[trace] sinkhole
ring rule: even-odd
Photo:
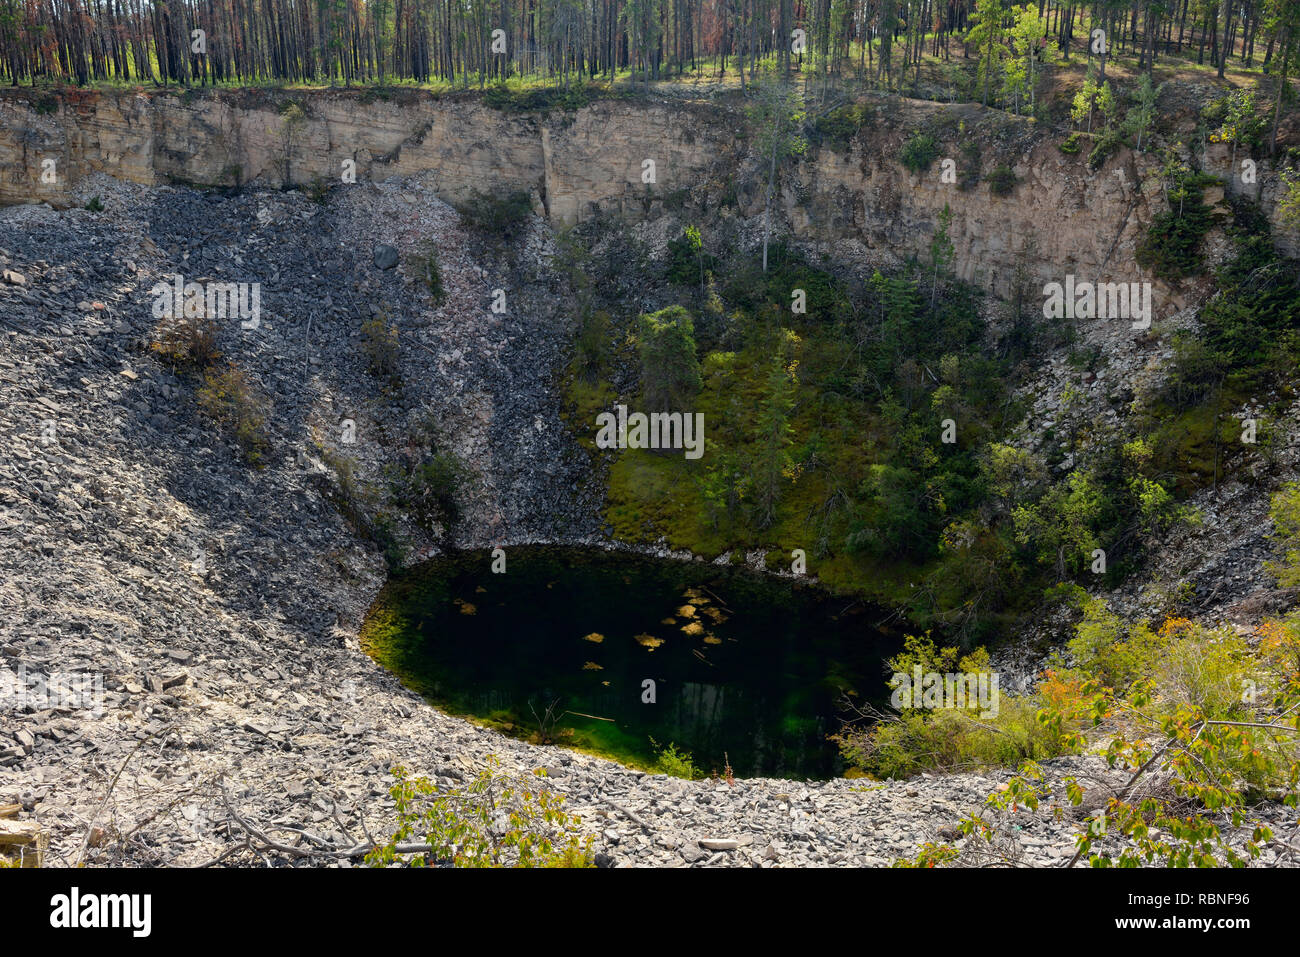
[[[659,752],[669,744],[690,753],[701,773],[722,772],[728,763],[736,776],[828,778],[844,771],[833,735],[852,706],[884,706],[889,696],[883,662],[902,647],[902,633],[883,626],[886,610],[853,597],[834,595],[805,582],[771,576],[741,568],[663,559],[596,548],[518,545],[508,549],[504,573],[495,572],[489,550],[454,552],[396,574],[377,595],[361,631],[364,649],[433,704],[522,738],[592,751],[637,766],[654,768]]]

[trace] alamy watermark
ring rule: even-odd
[[[978,707],[980,718],[995,718],[999,712],[999,675],[995,672],[970,672],[948,673],[926,672],[918,665],[910,672],[897,672],[891,677],[890,685],[893,689],[891,704],[895,709],[953,709],[962,710]]]
[[[1049,319],[1131,319],[1134,331],[1150,328],[1152,316],[1152,288],[1150,282],[1130,283],[1108,283],[1076,282],[1074,274],[1068,274],[1065,283],[1049,282],[1043,288],[1044,301],[1043,316]]]
[[[601,449],[683,449],[685,459],[700,459],[704,450],[704,417],[702,413],[660,412],[647,414],[639,412],[628,413],[627,405],[617,405],[617,414],[605,411],[596,416],[597,433],[596,446]]]
[[[0,667],[0,710],[22,710],[39,711],[59,708],[64,709],[87,710],[96,718],[101,717],[104,711],[104,682],[102,673],[54,672],[49,673],[29,672],[25,664],[19,664],[16,675],[7,668]]]
[[[152,894],[134,893],[130,894],[90,893],[82,894],[78,886],[73,886],[68,893],[53,895],[50,900],[51,911],[49,921],[51,927],[56,929],[103,928],[129,929],[136,938],[150,937]]]
[[[255,330],[260,325],[261,284],[242,282],[185,282],[183,275],[176,273],[171,283],[159,282],[150,291],[154,299],[152,314],[157,319],[201,318],[214,319],[240,318],[242,329]]]

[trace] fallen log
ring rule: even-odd
[[[22,867],[39,867],[43,865],[47,839],[38,822],[0,819],[0,851],[11,858],[15,853],[20,857]]]

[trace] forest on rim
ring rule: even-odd
[[[514,77],[542,77],[560,82],[624,75],[648,81],[685,73],[738,71],[741,81],[767,58],[786,76],[793,70],[852,76],[891,89],[925,58],[982,57],[990,34],[1011,33],[1017,12],[1004,0],[316,0],[0,0],[0,80],[14,85],[39,81],[153,83],[384,83],[402,81],[482,86]],[[1135,55],[1148,70],[1160,55],[1192,56],[1223,73],[1232,59],[1241,67],[1290,65],[1300,30],[1300,2],[1292,0],[1035,0],[1047,33],[1040,42],[1068,55],[1087,48],[1093,29],[1104,28],[1112,49]]]

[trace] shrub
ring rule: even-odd
[[[1300,324],[1300,274],[1293,263],[1278,256],[1273,243],[1268,222],[1255,205],[1237,203],[1234,210],[1234,224],[1229,228],[1236,245],[1236,256],[1216,273],[1219,292],[1203,307],[1199,319],[1205,341],[1223,367],[1222,371],[1239,370],[1258,383],[1271,365],[1280,384],[1291,381],[1297,354],[1294,341],[1288,338]]]
[[[1285,193],[1279,198],[1278,207],[1283,223],[1292,229],[1300,228],[1300,174],[1297,170],[1288,168],[1281,171],[1281,178]]]
[[[689,780],[695,780],[702,777],[702,772],[694,763],[692,755],[688,751],[680,750],[672,743],[663,748],[659,748],[652,738],[651,744],[657,749],[657,760],[654,768],[656,773],[660,773]]]
[[[504,112],[539,112],[546,116],[551,110],[570,111],[577,110],[589,104],[598,90],[586,86],[574,85],[567,90],[554,87],[536,87],[517,91],[503,84],[491,87],[484,91],[483,100],[486,105]]]
[[[1064,754],[1055,732],[1041,724],[1035,716],[1040,704],[1038,697],[1014,695],[997,690],[996,714],[984,714],[980,702],[967,698],[966,707],[928,709],[904,704],[900,713],[882,716],[866,729],[848,724],[834,739],[846,761],[855,768],[881,778],[904,778],[932,770],[949,772],[999,766]],[[983,649],[964,655],[956,647],[937,648],[929,636],[906,636],[904,651],[887,662],[887,668],[895,674],[910,675],[918,667],[923,673],[976,675],[990,671],[989,656]]]
[[[1105,162],[1119,149],[1123,141],[1121,135],[1116,131],[1107,130],[1099,138],[1089,156],[1088,162],[1091,169],[1097,170],[1104,166]]]
[[[1010,196],[1019,181],[1014,172],[1010,167],[1004,164],[997,167],[989,173],[986,179],[989,184],[991,193],[1000,197]]]
[[[1293,612],[1285,621],[1267,621],[1258,629],[1260,653],[1274,672],[1272,677],[1282,686],[1300,681],[1300,613]]]
[[[1237,89],[1215,100],[1204,109],[1203,116],[1206,126],[1212,128],[1209,138],[1211,142],[1231,143],[1234,148],[1234,159],[1237,148],[1241,147],[1251,153],[1258,151],[1263,145],[1270,126],[1270,112],[1266,104],[1262,104],[1257,90]]]
[[[981,151],[978,142],[971,140],[962,147],[962,158],[960,174],[957,185],[960,191],[969,191],[977,186],[981,178],[980,174],[982,163]]]
[[[841,106],[815,118],[809,127],[809,139],[816,145],[826,145],[838,148],[847,148],[852,139],[863,126],[872,119],[872,113],[869,107],[850,104]]]
[[[303,190],[310,200],[319,205],[325,205],[328,201],[330,190],[330,184],[319,176],[317,174]]]
[[[367,522],[364,512],[359,486],[355,478],[355,461],[350,457],[336,453],[326,447],[317,445],[322,461],[335,474],[335,484],[330,496],[339,510],[358,533],[364,530]]]
[[[523,233],[532,212],[532,204],[528,192],[515,191],[501,197],[475,190],[471,198],[455,207],[467,227],[484,235],[508,241]]]
[[[367,358],[369,372],[378,378],[396,381],[400,372],[400,354],[397,327],[386,322],[386,314],[382,313],[366,321],[361,328],[363,339],[363,350]]]
[[[412,277],[426,288],[435,303],[441,303],[446,298],[437,247],[434,242],[430,241],[408,257],[407,264]]]
[[[270,443],[264,433],[268,402],[256,392],[245,373],[233,363],[220,370],[210,369],[204,374],[204,384],[198,391],[199,408],[203,413],[233,436],[249,464],[258,464]]]
[[[104,207],[100,198],[98,195],[93,197],[86,203],[84,208],[88,211],[99,213],[103,211]]]
[[[596,310],[585,310],[581,316],[576,344],[576,355],[579,374],[589,382],[595,382],[605,361],[606,340],[609,326],[609,316],[607,312]]]
[[[923,173],[929,169],[939,154],[939,147],[934,136],[927,133],[916,132],[904,145],[900,157],[900,162],[908,169],[917,174]]]
[[[1152,674],[1158,699],[1180,707],[1189,707],[1210,720],[1222,720],[1248,716],[1241,695],[1253,673],[1247,648],[1242,640],[1230,629],[1207,630],[1185,619],[1169,619],[1161,628],[1159,636],[1167,644],[1155,657],[1157,662]]]
[[[681,236],[666,243],[669,260],[667,271],[667,280],[673,284],[701,286],[712,274],[717,264],[716,258],[704,252],[701,234],[697,227],[687,226]]]
[[[471,783],[459,788],[441,788],[422,777],[413,777],[400,765],[390,769],[395,781],[389,792],[397,810],[397,827],[386,843],[371,850],[364,859],[369,866],[387,866],[400,861],[411,866],[492,867],[589,867],[593,866],[592,836],[580,837],[578,830],[582,820],[563,811],[564,796],[549,791],[520,775],[509,775],[499,770],[499,763],[493,758]],[[421,838],[428,849],[409,853],[398,850],[413,838]]]
[[[397,572],[405,563],[408,556],[408,547],[397,535],[396,523],[392,515],[386,511],[380,510],[368,524],[368,536],[378,547],[383,555],[386,565],[390,572]]]
[[[1068,155],[1074,155],[1079,153],[1082,147],[1081,140],[1081,133],[1076,131],[1071,133],[1066,139],[1059,144],[1060,151]]]
[[[1173,357],[1164,384],[1159,390],[1159,397],[1176,412],[1194,409],[1208,399],[1222,383],[1224,375],[1221,357],[1214,352],[1204,341],[1187,330],[1177,330],[1172,339]]]
[[[1126,626],[1103,599],[1083,598],[1083,618],[1075,627],[1075,637],[1066,644],[1075,666],[1109,687],[1122,692],[1147,674],[1157,650],[1157,638],[1145,624]]]
[[[1177,176],[1169,193],[1170,210],[1153,217],[1146,236],[1137,244],[1136,257],[1139,264],[1150,269],[1160,278],[1173,280],[1200,273],[1203,269],[1201,244],[1212,224],[1211,210],[1202,201],[1204,186],[1215,181],[1211,177],[1193,174]]]
[[[807,261],[803,254],[780,241],[772,243],[769,250],[769,270],[764,274],[756,266],[731,273],[721,293],[726,303],[759,313],[777,303],[788,309],[793,289],[803,289],[806,295],[806,320],[828,323],[851,317],[853,313],[851,292],[846,285],[831,274]]]
[[[1185,619],[1167,619],[1154,636],[1146,623],[1124,626],[1099,603],[1081,625],[1071,651],[1081,651],[1078,670],[1064,678],[1053,670],[1037,692],[1043,708],[1038,721],[1070,749],[1098,747],[1110,765],[1129,776],[1123,788],[1098,787],[1096,801],[1101,813],[1089,816],[1075,835],[1077,851],[1067,866],[1084,859],[1093,866],[1240,866],[1259,855],[1274,835],[1265,821],[1251,811],[1251,804],[1263,798],[1280,799],[1294,808],[1300,765],[1293,715],[1300,702],[1300,682],[1290,667],[1297,643],[1281,623],[1265,623],[1258,654],[1228,629],[1211,630]],[[908,866],[963,863],[1014,862],[1018,856],[1013,835],[1042,804],[1081,806],[1093,781],[1067,777],[1056,786],[1048,783],[1042,769],[1032,762],[988,799],[988,809],[969,816],[957,829],[969,839],[962,847],[928,844]],[[1119,660],[1127,673],[1140,675],[1124,694],[1116,694],[1108,671]],[[1132,645],[1138,631],[1145,636],[1137,648]],[[1256,679],[1267,688],[1253,694]]]
[[[1269,563],[1268,569],[1277,578],[1279,586],[1288,588],[1300,586],[1300,484],[1293,483],[1274,494],[1271,499],[1270,517],[1275,525],[1271,537],[1281,559],[1278,563]]]
[[[696,355],[693,323],[690,313],[682,306],[670,306],[656,313],[641,316],[639,325],[638,348],[641,360],[641,382],[647,411],[684,411],[701,387],[700,365]]]
[[[451,452],[434,452],[430,457],[415,465],[407,476],[400,491],[400,503],[408,509],[414,521],[425,530],[432,533],[437,526],[447,529],[459,520],[461,513],[459,501],[460,491],[465,475],[464,467]]]
[[[1060,748],[1056,735],[1037,720],[1038,703],[1033,699],[1003,694],[997,719],[982,719],[960,710],[909,711],[880,720],[868,731],[835,736],[844,757],[851,765],[878,778],[902,779],[926,772],[949,773],[1018,764],[1026,760],[1038,760],[1070,753]]]
[[[157,327],[154,340],[150,344],[150,350],[169,361],[174,370],[178,367],[199,371],[206,369],[221,356],[216,344],[217,330],[216,321],[205,317],[166,319]]]
[[[355,532],[375,545],[383,555],[390,572],[396,572],[406,562],[407,548],[397,536],[395,524],[389,511],[378,508],[375,493],[355,478],[355,463],[353,459],[333,452],[325,447],[319,447],[322,461],[335,475],[335,482],[324,490],[325,496],[333,503]]]

